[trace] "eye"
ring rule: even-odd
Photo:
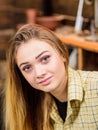
[[[41,58],[41,62],[43,63],[47,63],[49,60],[50,56],[45,56]]]
[[[28,65],[23,67],[23,71],[28,72],[32,69],[31,65]]]

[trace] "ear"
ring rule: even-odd
[[[64,62],[66,62],[66,60],[64,56],[62,56],[63,63]]]

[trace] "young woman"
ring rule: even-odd
[[[8,66],[8,81],[7,85],[5,89],[5,103],[6,107],[5,112],[5,129],[8,130],[78,130],[76,129],[85,130],[98,130],[98,72],[83,71],[77,70],[78,71],[71,69],[68,65],[68,52],[66,47],[53,32],[42,26],[34,24],[30,25],[25,25],[19,29],[11,41],[9,49],[7,56]]]

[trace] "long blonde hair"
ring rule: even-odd
[[[64,57],[66,61],[65,63],[66,71],[68,68],[68,52],[66,47],[56,36],[53,32],[46,28],[36,24],[29,24],[25,25],[18,30],[15,35],[12,39],[10,43],[9,49],[7,54],[8,70],[8,74],[7,78],[8,78],[7,84],[5,90],[5,103],[6,107],[5,112],[5,129],[8,130],[51,130],[52,128],[52,123],[50,119],[50,115],[52,103],[52,96],[47,93],[43,92],[44,91],[37,90],[30,86],[30,85],[25,79],[21,73],[16,63],[16,59],[15,58],[17,51],[18,48],[21,44],[23,41],[26,45],[26,42],[32,38],[33,40],[33,38],[45,41],[55,47],[58,52]]]

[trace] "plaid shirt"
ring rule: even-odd
[[[53,105],[52,110],[50,115],[54,125],[54,130],[98,130],[98,72],[94,72],[77,70],[77,71],[70,68],[69,69],[69,73],[68,90],[68,99],[67,116],[65,122],[63,122],[63,121],[59,115],[56,104],[54,102]]]

